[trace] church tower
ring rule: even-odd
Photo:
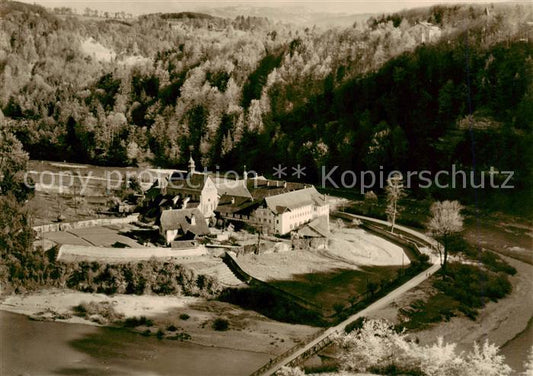
[[[192,154],[191,152],[190,158],[188,163],[189,173],[191,173],[191,174],[195,172],[195,163],[193,157],[192,159]]]

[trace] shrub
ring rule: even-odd
[[[167,328],[167,331],[173,332],[177,331],[177,327],[171,324],[171,326],[170,324]]]
[[[479,309],[484,307],[489,300],[496,301],[502,298],[511,292],[512,286],[504,272],[496,273],[478,266],[455,263],[449,263],[444,280],[440,278],[434,280],[433,286],[439,291],[425,301],[420,300],[413,302],[409,308],[401,309],[399,313],[410,319],[402,325],[410,329],[417,329],[422,328],[433,322],[446,321],[460,313],[473,320],[477,319]]]
[[[489,251],[483,251],[479,257],[481,262],[489,269],[495,272],[503,272],[510,275],[516,275],[516,269],[503,260],[500,256],[493,252]]]
[[[430,260],[430,259],[429,255],[425,254],[420,254],[419,258],[418,256],[418,261],[422,264],[424,265],[428,265]]]
[[[138,318],[134,317],[128,318],[127,317],[123,324],[126,328],[127,327],[133,328],[139,326],[145,326],[149,327],[153,326],[153,322],[151,319],[147,319],[145,316],[141,316]]]
[[[188,333],[182,332],[183,333],[178,333],[173,336],[166,337],[168,338],[166,339],[173,340],[178,340],[183,341],[192,339],[192,338]]]
[[[179,317],[181,320],[185,320],[184,321],[189,319],[190,317],[191,316],[186,313],[183,313],[179,315]]]
[[[229,329],[229,324],[228,320],[220,318],[216,318],[218,319],[215,319],[212,325],[212,328],[217,331],[225,331]]]
[[[88,319],[92,317],[91,320],[95,321],[97,316],[102,319],[98,319],[99,323],[114,322],[121,320],[124,316],[121,314],[116,312],[113,306],[108,302],[93,302],[86,303],[88,302],[82,302],[78,305],[72,308],[76,316],[83,317]]]
[[[74,307],[73,308],[74,314],[77,316],[83,317],[85,316],[87,312],[86,304],[87,303],[83,302],[78,305]]]
[[[395,375],[416,376],[423,376],[426,374],[415,367],[410,368],[409,366],[399,366],[395,364],[391,364],[384,366],[380,366],[370,367],[369,371],[373,372],[377,374],[386,375]]]
[[[117,241],[111,245],[114,248],[131,248],[127,244]]]
[[[491,251],[483,250],[471,245],[459,234],[449,238],[448,245],[450,252],[454,253],[463,252],[466,257],[474,261],[479,261],[488,269],[494,272],[503,272],[510,275],[516,275],[516,269],[510,265],[497,254]]]
[[[343,310],[344,309],[344,305],[341,303],[335,303],[333,306],[333,308],[336,314],[340,314]]]
[[[346,324],[345,330],[344,328],[346,334],[347,334],[355,330],[357,330],[361,329],[366,319],[365,317],[359,317],[359,318],[352,322],[347,325]]]

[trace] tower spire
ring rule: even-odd
[[[189,172],[192,173],[195,171],[195,164],[194,160],[192,156],[192,152],[190,152],[190,158],[188,164]]]

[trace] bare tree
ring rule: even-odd
[[[463,230],[463,217],[460,213],[463,207],[461,205],[458,201],[444,201],[442,202],[436,202],[431,205],[431,212],[432,216],[428,224],[428,229],[431,234],[432,235],[443,243],[444,249],[444,257],[442,263],[442,269],[445,271],[448,253],[448,243],[450,236]]]
[[[386,189],[387,195],[387,205],[386,212],[389,222],[391,222],[391,233],[394,233],[394,231],[396,220],[399,215],[400,209],[398,202],[405,194],[404,192],[403,179],[400,173],[396,173],[387,180],[387,185]]]

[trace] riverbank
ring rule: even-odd
[[[55,289],[45,289],[40,291],[21,295],[4,296],[0,305],[0,310],[23,314],[30,317],[68,323],[93,325],[100,326],[98,323],[75,315],[74,307],[82,303],[96,302],[108,304],[116,313],[128,318],[144,316],[152,321],[149,330],[155,332],[159,330],[164,331],[173,325],[178,333],[186,333],[190,338],[189,342],[204,346],[256,352],[274,356],[281,353],[315,332],[317,328],[301,325],[292,325],[273,321],[255,312],[243,310],[230,304],[216,301],[208,301],[201,298],[180,296],[120,295],[108,296],[103,294],[85,293],[71,290]],[[215,331],[211,326],[216,319],[223,319],[228,321],[228,331]]]
[[[513,339],[526,329],[530,320],[533,316],[533,286],[531,280],[533,273],[533,266],[509,257],[502,256],[510,265],[516,268],[517,272],[515,276],[510,276],[509,280],[514,288],[511,294],[497,302],[489,302],[484,308],[480,310],[479,315],[475,321],[463,316],[451,318],[448,322],[442,322],[434,325],[424,330],[412,332],[413,337],[417,338],[421,344],[430,344],[435,343],[438,337],[443,337],[444,341],[456,343],[458,351],[471,350],[474,342],[481,343],[486,340],[499,346],[512,343]],[[433,288],[431,281],[426,281],[416,289],[410,291],[397,299],[388,306],[379,311],[374,312],[369,318],[383,318],[398,324],[398,310],[408,306],[416,300],[426,298]],[[522,343],[529,342],[528,346],[521,346],[520,350],[523,354],[522,360],[515,356],[515,361],[509,363],[516,371],[520,371],[528,350],[533,344],[533,338],[529,338],[528,342],[521,339]]]
[[[246,375],[268,361],[271,355],[249,351],[203,346],[189,342],[161,340],[155,337],[147,337],[122,329],[58,322],[28,320],[26,316],[0,310],[0,331],[3,343],[15,344],[11,346],[4,346],[0,354],[0,375],[5,376],[36,375],[43,376],[55,376],[59,375],[80,376],[96,375],[103,376],[173,376],[177,374],[191,376],[217,375],[224,376],[233,376]]]
[[[458,350],[463,350],[472,346],[474,342],[481,342],[487,339],[498,346],[502,346],[526,328],[530,319],[533,315],[533,285],[530,278],[533,273],[533,266],[514,259],[502,256],[510,265],[516,268],[517,274],[508,278],[514,288],[511,294],[497,302],[489,302],[484,309],[480,310],[478,318],[474,321],[466,317],[455,317],[448,321],[416,334],[422,343],[432,343],[436,337],[442,336],[445,341],[458,343]]]

